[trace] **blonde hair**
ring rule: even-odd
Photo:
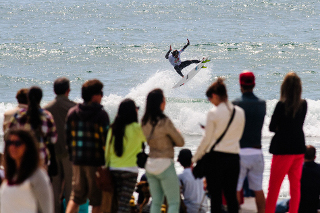
[[[294,118],[299,109],[301,105],[302,101],[301,97],[302,89],[302,85],[301,80],[298,75],[294,72],[290,72],[286,74],[286,75],[281,86],[281,94],[280,101],[284,103],[285,105],[285,111],[286,115],[290,115]]]

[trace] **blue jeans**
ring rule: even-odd
[[[168,205],[168,208],[167,213],[175,213],[179,212],[180,202],[180,195],[179,182],[174,166],[173,162],[165,171],[158,175],[154,175],[147,172],[146,173],[147,179],[150,187],[150,191],[152,199],[152,201],[150,213],[160,213],[161,211],[161,204],[162,206],[164,200],[164,196],[166,196]]]

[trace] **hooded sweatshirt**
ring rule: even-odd
[[[85,103],[81,104],[78,104],[70,109],[67,116],[66,129],[67,143],[70,159],[74,165],[95,166],[99,166],[104,165],[104,147],[106,139],[107,132],[109,127],[109,118],[107,112],[104,110],[102,105],[97,103]]]

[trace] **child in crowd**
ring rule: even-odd
[[[208,209],[206,193],[205,194],[203,180],[199,179],[195,179],[192,173],[193,163],[191,162],[192,156],[192,152],[188,149],[182,149],[179,153],[178,158],[178,162],[184,167],[184,171],[180,174],[178,175],[179,181],[180,179],[181,188],[184,199],[184,203],[187,209],[187,213],[206,213]]]
[[[320,201],[319,203],[320,189],[320,166],[319,164],[315,162],[316,156],[316,148],[313,146],[310,145],[306,146],[306,151],[304,157],[304,162],[302,171],[301,182],[301,196],[299,208],[299,213],[303,213],[305,212],[312,213],[316,213],[318,212]]]
[[[146,212],[150,212],[150,207],[148,204],[151,197],[149,187],[149,183],[148,185],[146,174],[143,174],[140,179],[140,183],[139,181],[136,186],[136,191],[138,194],[138,198],[137,203],[139,211],[139,213]]]

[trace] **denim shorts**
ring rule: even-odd
[[[248,178],[249,188],[250,189],[254,191],[258,191],[262,190],[262,183],[264,167],[264,161],[262,153],[257,155],[240,155],[240,170],[237,188],[237,191],[240,191],[242,189],[244,181],[246,177]]]

